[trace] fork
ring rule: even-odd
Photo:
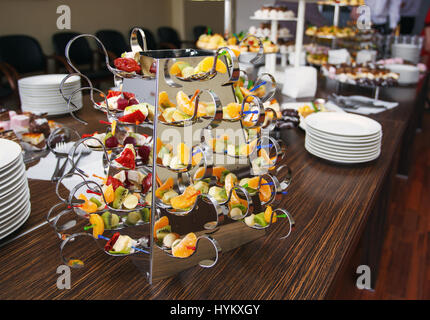
[[[60,161],[60,159],[66,157],[67,155],[67,150],[66,143],[64,142],[58,142],[53,150],[54,153],[57,158],[57,161],[55,169],[53,174],[51,178],[52,183],[53,182],[57,180],[58,180],[58,176]]]

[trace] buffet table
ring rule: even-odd
[[[383,129],[382,152],[378,160],[365,164],[348,166],[329,163],[310,155],[304,148],[304,132],[298,129],[282,132],[282,136],[288,143],[286,160],[293,172],[293,181],[281,204],[294,215],[296,222],[295,230],[287,240],[279,241],[277,235],[282,224],[275,224],[268,237],[261,238],[240,248],[221,254],[218,264],[210,269],[194,267],[175,276],[149,285],[143,276],[128,258],[115,258],[104,255],[96,246],[89,245],[88,250],[93,254],[86,268],[72,270],[72,287],[69,291],[56,289],[57,267],[62,264],[59,254],[59,240],[45,220],[48,209],[58,201],[55,192],[55,185],[48,181],[30,180],[32,213],[28,221],[21,229],[0,242],[1,249],[0,262],[0,299],[322,299],[332,297],[339,285],[355,286],[355,266],[349,263],[359,247],[361,255],[359,263],[370,265],[372,272],[372,282],[376,281],[376,276],[383,239],[386,208],[392,178],[397,172],[400,152],[406,156],[412,133],[405,134],[408,129],[414,131],[418,112],[415,108],[419,103],[416,87],[381,90],[381,97],[401,102],[398,107],[371,117],[380,122]],[[91,107],[88,98],[84,97],[85,106],[78,114],[89,123],[92,131],[101,130],[103,125],[99,123],[100,113]],[[55,119],[66,126],[73,126],[81,132],[85,132],[82,126],[69,117]],[[317,97],[324,97],[330,93],[330,85],[321,79]],[[358,93],[356,88],[347,88],[342,94]],[[14,237],[25,232],[29,232],[17,240],[9,241]]]

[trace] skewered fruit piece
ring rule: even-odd
[[[179,241],[176,245],[172,244],[172,252],[173,256],[178,257],[184,258],[188,257],[193,254],[196,249],[197,238],[195,234],[193,233],[188,233],[183,239]]]
[[[135,225],[141,218],[141,214],[139,212],[135,211],[128,213],[126,221],[127,226],[128,225]]]
[[[105,229],[111,229],[116,228],[119,224],[120,221],[119,216],[108,211],[107,211],[103,213],[101,217],[102,217],[104,223]]]
[[[124,200],[128,194],[128,190],[123,187],[124,186],[119,186],[115,191],[115,195],[112,207],[116,209],[119,209],[121,206]]]
[[[166,235],[165,235],[163,239],[163,245],[168,248],[171,248],[174,241],[178,239],[179,237],[179,235],[175,233],[170,233]]]
[[[104,222],[102,218],[102,217],[97,214],[90,214],[89,221],[92,226],[93,233],[93,237],[97,239],[98,239],[98,236],[103,234],[104,230]]]
[[[153,234],[154,238],[156,238],[156,234],[157,230],[166,226],[169,225],[169,221],[167,216],[163,216],[154,223],[154,229]]]
[[[165,226],[164,227],[157,230],[156,235],[157,240],[162,241],[163,241],[164,237],[170,233],[171,233],[171,226],[169,225]]]

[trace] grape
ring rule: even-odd
[[[132,98],[128,101],[128,106],[132,106],[138,104],[140,103],[136,100],[138,99]]]
[[[124,110],[128,105],[128,100],[124,98],[119,98],[117,101],[117,105],[119,110]]]
[[[113,148],[117,147],[119,143],[117,138],[114,136],[110,136],[112,137],[107,138],[105,142],[105,146],[108,148]]]
[[[124,139],[124,143],[123,143],[124,145],[131,144],[134,146],[136,146],[137,143],[135,138],[130,136],[129,136]]]
[[[149,159],[150,152],[151,150],[149,146],[142,146],[138,148],[138,153],[141,158],[143,163],[147,163]]]

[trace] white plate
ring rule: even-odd
[[[334,141],[342,142],[347,143],[354,144],[371,143],[380,140],[382,137],[382,132],[378,133],[377,135],[366,137],[355,138],[351,137],[339,136],[329,134],[321,132],[311,128],[312,127],[307,127],[307,132],[312,135],[318,137],[322,139],[328,139]]]
[[[69,108],[68,109],[66,105],[64,108],[58,108],[54,110],[51,111],[51,110],[42,109],[32,108],[28,106],[23,106],[25,105],[21,106],[23,112],[24,111],[30,111],[37,114],[41,114],[47,112],[47,114],[51,116],[58,115],[63,115],[69,113],[70,113]],[[77,110],[83,109],[82,108],[83,106],[81,105],[77,105],[78,109]]]
[[[47,107],[48,108],[54,108],[58,106],[67,106],[67,102],[63,99],[62,101],[47,102],[35,101],[22,100],[22,104],[41,108]],[[82,97],[79,97],[75,99],[72,99],[72,102],[76,104],[81,103],[82,103]]]
[[[15,176],[7,181],[2,181],[0,185],[0,197],[4,196],[7,192],[8,193],[11,188],[13,188],[13,184],[19,183],[21,179],[26,179],[25,173],[25,169],[21,168],[16,174]]]
[[[0,207],[0,227],[1,229],[2,225],[6,223],[12,219],[20,209],[26,205],[27,205],[30,200],[30,197],[29,190],[26,190],[26,191],[12,202],[6,207],[4,209]]]
[[[49,74],[47,75],[41,75],[28,77],[18,80],[18,84],[22,86],[33,87],[47,87],[52,86],[59,85],[63,79],[68,75],[66,74]],[[65,83],[65,85],[69,85],[80,81],[80,77],[78,76],[71,76]]]
[[[348,153],[352,152],[359,153],[365,153],[371,151],[372,151],[381,147],[381,146],[380,142],[372,146],[364,147],[350,147],[340,146],[329,144],[324,143],[308,137],[305,140],[310,142],[314,145],[323,148],[329,149],[335,151]]]
[[[26,222],[30,215],[31,211],[31,207],[30,203],[29,203],[27,208],[24,209],[21,214],[21,218],[18,219],[12,223],[8,226],[1,230],[0,231],[0,239],[1,239],[7,236],[16,230],[20,227]]]
[[[352,164],[363,163],[371,161],[379,157],[380,154],[376,154],[374,157],[370,157],[362,160],[356,159],[352,160],[346,159],[341,159],[328,156],[320,153],[312,149],[305,145],[306,150],[310,153],[320,158],[334,162],[338,163],[347,164]]]
[[[17,157],[16,159],[7,166],[3,167],[1,171],[0,169],[0,182],[2,178],[3,177],[8,174],[12,171],[19,167],[23,162],[22,157]]]
[[[22,150],[21,146],[17,143],[10,140],[0,138],[0,170],[4,169],[5,168],[12,163],[17,159],[17,157],[21,155]]]
[[[370,154],[365,155],[361,156],[357,155],[347,155],[328,152],[315,148],[308,143],[306,143],[305,146],[310,149],[324,156],[332,158],[339,160],[365,160],[371,158],[375,155],[380,153],[379,149]]]
[[[377,147],[371,150],[358,152],[356,151],[352,151],[338,150],[330,148],[327,148],[323,146],[313,144],[311,141],[307,140],[305,143],[313,149],[327,155],[333,156],[341,158],[363,158],[371,156],[380,151],[380,147]]]
[[[19,158],[20,160],[15,163],[15,165],[11,166],[9,169],[4,171],[5,172],[0,173],[0,184],[8,180],[13,177],[16,173],[18,171],[25,167],[25,166],[22,160]]]
[[[382,131],[381,125],[375,120],[359,115],[347,113],[327,112],[320,112],[311,114],[305,118],[306,126],[325,133],[331,135],[350,137],[366,137],[373,136]]]
[[[344,147],[357,149],[355,148],[360,148],[364,149],[373,147],[376,145],[381,144],[382,139],[380,138],[376,140],[372,141],[364,142],[348,142],[330,139],[316,135],[307,131],[306,136],[314,141],[328,145],[336,147],[339,147],[344,148]]]
[[[0,196],[0,202],[1,202],[9,197],[10,195],[11,194],[18,191],[19,190],[25,188],[26,184],[28,187],[28,182],[26,179],[19,182],[12,188],[6,193]]]

